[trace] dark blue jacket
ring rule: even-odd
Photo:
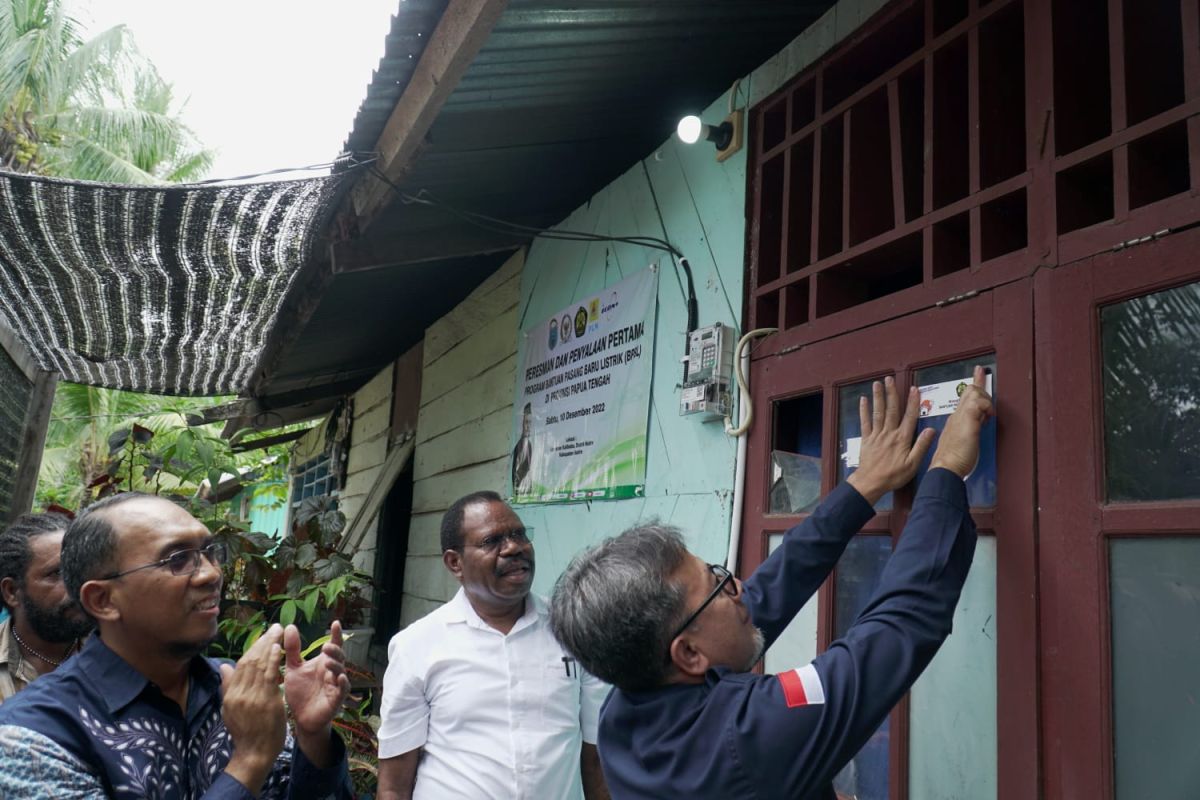
[[[224,771],[234,746],[222,719],[218,661],[197,656],[192,661],[186,713],[93,634],[80,653],[0,706],[0,798],[49,798],[79,800],[103,797],[248,800],[255,796]],[[344,744],[334,732],[335,766],[320,770],[307,760],[290,735],[258,798],[351,798],[353,794],[348,775]]]
[[[833,798],[831,779],[860,749],[927,666],[950,631],[954,610],[973,558],[976,536],[961,478],[939,468],[924,478],[906,527],[883,572],[877,592],[847,634],[809,664],[775,676],[710,669],[703,684],[671,685],[642,693],[614,689],[601,712],[599,751],[608,787],[616,800],[787,798]],[[783,544],[746,580],[744,601],[769,647],[823,582],[853,535],[873,516],[872,507],[851,487],[845,483],[831,493],[812,516],[786,533]]]

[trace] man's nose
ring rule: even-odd
[[[223,576],[220,565],[208,557],[202,554],[200,558],[199,566],[193,574],[193,582],[202,585],[222,580]]]
[[[526,541],[520,541],[514,536],[510,534],[504,536],[501,545],[501,554],[507,556],[525,552],[527,548],[531,548],[531,544]]]

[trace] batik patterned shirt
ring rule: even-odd
[[[222,798],[245,800],[256,796],[224,771],[233,752],[233,742],[222,720],[218,661],[197,656],[192,662],[186,713],[93,634],[80,653],[0,707],[0,797],[78,800],[108,797],[161,799]],[[307,760],[290,735],[258,797],[297,800],[312,798],[352,798],[345,751],[339,736],[333,734],[335,766],[321,770]]]

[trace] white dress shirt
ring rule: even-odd
[[[461,588],[450,602],[396,634],[388,644],[389,664],[385,674],[379,740],[379,758],[391,758],[422,747],[413,800],[581,800],[580,742],[596,743],[599,711],[610,687],[582,670],[572,661],[564,662],[566,653],[551,634],[545,602],[530,594],[523,615],[506,636],[481,620]]]

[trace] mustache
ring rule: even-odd
[[[498,561],[495,571],[497,575],[502,575],[524,565],[532,570],[534,567],[534,558],[524,555],[515,555]]]

